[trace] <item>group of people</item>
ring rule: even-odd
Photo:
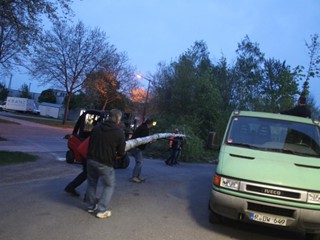
[[[121,158],[125,155],[125,151],[126,139],[123,131],[119,126],[122,116],[122,112],[116,109],[110,110],[109,119],[96,125],[93,129],[90,136],[86,159],[86,163],[83,164],[83,171],[71,182],[66,186],[65,191],[75,196],[81,195],[75,189],[87,179],[88,181],[85,199],[88,204],[88,212],[94,214],[98,218],[106,218],[111,216],[110,203],[115,187],[115,177],[114,162]],[[135,147],[129,151],[135,159],[135,165],[132,174],[131,181],[135,183],[141,183],[146,180],[141,177],[141,173],[143,158],[142,152],[145,148],[146,144]],[[183,142],[181,137],[175,136],[170,139],[170,155],[165,162],[168,166],[178,164],[178,160],[181,154],[181,150]],[[291,115],[311,118],[311,111],[307,108],[305,97],[300,96],[297,106],[281,113]],[[132,139],[149,136],[149,129],[153,127],[154,119],[147,119],[133,133]],[[102,190],[101,195],[97,198],[97,185],[99,180],[102,185]],[[174,133],[178,134],[180,130],[176,129]]]
[[[85,200],[88,204],[88,208],[87,211],[94,214],[97,218],[106,218],[111,216],[110,203],[115,187],[115,178],[114,163],[125,155],[125,149],[126,141],[123,129],[120,128],[120,124],[122,116],[122,111],[115,109],[110,111],[108,119],[96,125],[92,130],[89,140],[86,161],[83,162],[83,171],[72,181],[65,187],[65,191],[75,196],[81,196],[75,189],[87,179],[88,182],[85,196]],[[145,144],[134,148],[130,151],[135,160],[136,163],[130,180],[135,183],[141,183],[145,181],[141,176],[142,163],[143,159],[142,152],[145,148]],[[149,130],[154,124],[153,119],[147,119],[137,128],[133,134],[132,139],[149,136]],[[101,195],[97,198],[97,185],[100,180],[102,187]]]

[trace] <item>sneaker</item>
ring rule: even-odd
[[[133,177],[132,179],[131,177],[131,181],[137,183],[141,183],[142,181],[137,177]]]
[[[141,182],[145,182],[146,179],[144,178],[138,177],[138,178]]]
[[[80,195],[75,189],[71,189],[67,187],[63,190],[68,193],[69,193],[74,196],[79,197]]]
[[[96,217],[101,219],[110,217],[111,216],[111,212],[112,211],[108,210],[104,212],[98,212],[96,215]]]
[[[90,213],[92,213],[96,211],[98,207],[96,203],[94,206],[92,206],[88,207],[87,211]]]

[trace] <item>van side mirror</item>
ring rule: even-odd
[[[220,146],[217,142],[216,132],[212,131],[210,131],[208,135],[208,138],[206,146],[208,149],[217,150],[221,149],[220,148]]]

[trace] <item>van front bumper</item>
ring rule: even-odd
[[[269,226],[277,227],[281,227],[289,229],[295,229],[310,233],[320,233],[320,211],[300,208],[296,208],[291,206],[286,206],[243,198],[231,195],[217,191],[212,188],[210,201],[209,206],[211,211],[227,218],[253,223],[261,223],[259,222],[251,220],[252,214],[256,214],[275,217],[276,218],[283,219],[287,220],[285,226],[283,226],[267,223],[262,223]]]

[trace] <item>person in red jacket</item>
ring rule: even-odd
[[[173,135],[170,139],[169,148],[170,146],[170,155],[168,158],[165,162],[166,164],[170,166],[178,164],[178,161],[181,155],[181,151],[183,143],[183,141],[182,137],[173,137]],[[174,132],[175,134],[179,134],[180,133],[178,129],[177,128]]]

